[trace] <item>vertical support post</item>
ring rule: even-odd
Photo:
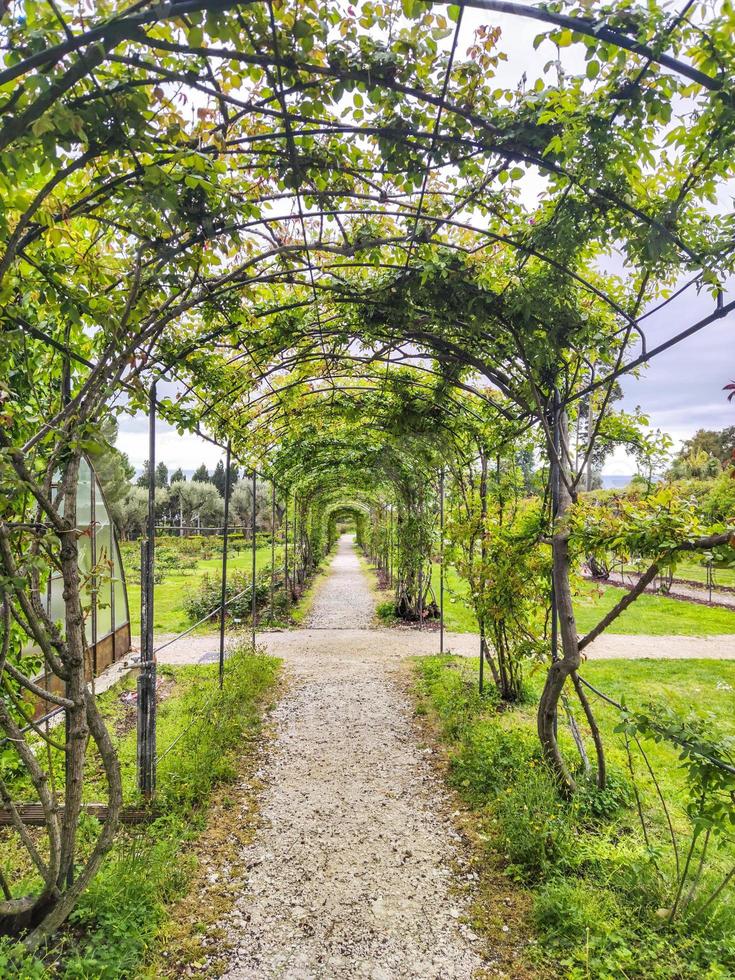
[[[256,536],[256,504],[257,474],[254,467],[252,474],[252,602],[251,615],[252,621],[251,628],[253,649],[255,646],[257,606],[256,585],[256,555],[257,551]]]
[[[560,400],[558,389],[555,385],[553,393],[552,430],[554,451],[550,464],[551,499],[552,515],[552,535],[559,510],[560,488],[561,475],[560,470],[560,460],[561,446],[559,426]],[[558,658],[558,614],[554,576],[553,553],[550,596],[551,606],[551,652],[552,662],[556,662]],[[555,715],[554,724],[554,733],[557,733],[557,718]]]
[[[156,425],[156,385],[152,382],[149,394],[149,471],[147,535],[142,556],[144,571],[141,588],[142,601],[141,614],[141,665],[137,683],[138,706],[137,711],[137,762],[139,791],[149,799],[155,791],[156,775],[156,665],[153,651],[154,605],[155,519],[155,451]]]
[[[290,599],[289,570],[289,559],[288,536],[289,531],[288,508],[289,501],[288,498],[288,493],[286,493],[284,503],[285,510],[284,517],[284,581],[286,605],[286,611],[288,616],[291,604]]]
[[[97,549],[96,516],[96,489],[94,473],[90,482],[90,539],[91,565],[93,572],[91,578],[91,594],[92,598],[91,609],[92,657],[92,684],[97,675],[97,651],[98,629],[99,581],[99,577],[96,572],[98,557]]]
[[[298,498],[294,494],[293,527],[292,526],[293,541],[293,561],[294,569],[293,580],[296,587],[300,584],[300,549],[299,526]]]
[[[423,630],[423,597],[424,589],[423,566],[423,557],[420,562],[418,573],[418,603],[419,625],[419,629]]]
[[[482,627],[480,637],[480,654],[479,677],[479,691],[482,695],[484,688],[484,671],[485,649],[484,627]]]
[[[231,471],[231,441],[228,440],[226,448],[226,462],[224,498],[224,514],[223,537],[221,600],[220,604],[219,643],[219,686],[222,690],[224,678],[225,630],[225,620],[227,597],[227,569],[229,526],[229,515]]]
[[[440,471],[439,497],[440,519],[440,631],[440,654],[444,654],[444,592],[445,570],[444,565],[445,559],[444,536],[444,509],[445,475],[443,466]]]
[[[394,568],[393,561],[393,551],[394,543],[393,538],[394,534],[393,527],[393,506],[392,502],[389,506],[389,539],[388,562],[388,579],[389,587],[393,588],[393,572]]]
[[[71,369],[70,360],[66,355],[63,360],[61,384],[61,399],[64,406],[68,405],[71,400]],[[65,781],[65,793],[69,798],[72,792],[71,787],[72,774],[69,765],[69,753],[65,753],[64,765]],[[74,851],[72,850],[66,879],[67,887],[71,887],[74,882]],[[65,745],[70,745],[70,722],[69,711],[65,709],[64,713],[65,733]],[[48,586],[48,603],[50,608],[51,588],[51,577],[49,573]]]
[[[553,396],[552,430],[554,450],[550,463],[551,502],[552,518],[552,525],[556,520],[558,515],[560,487],[559,455],[561,450],[559,428],[559,406],[560,400],[558,390],[555,386]],[[552,661],[556,661],[558,657],[558,616],[554,578],[552,564],[551,587],[550,593],[551,603],[551,651]]]
[[[708,583],[709,603],[712,604],[713,578],[713,569],[712,560],[710,559],[707,564],[707,579]]]
[[[276,554],[275,533],[276,493],[275,483],[272,481],[271,506],[271,571],[270,594],[270,619],[273,623],[275,616],[274,606],[275,586],[275,558]]]

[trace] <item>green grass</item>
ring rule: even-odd
[[[703,636],[735,633],[735,610],[707,606],[657,595],[643,594],[609,627],[609,632],[630,635],[638,634]],[[575,601],[575,609],[579,633],[586,633],[624,594],[623,590],[605,585],[599,590],[593,585],[585,583]]]
[[[179,633],[191,625],[184,608],[184,600],[188,592],[194,592],[205,573],[216,579],[221,576],[221,556],[198,560],[196,568],[185,572],[173,571],[167,573],[163,581],[155,586],[154,613],[154,631],[162,633]],[[138,636],[140,631],[140,586],[130,581],[130,567],[126,567],[128,598],[132,634]],[[249,572],[252,567],[252,553],[248,550],[231,553],[228,558],[228,572],[241,571]],[[269,544],[256,549],[256,570],[260,570],[271,564],[271,549]],[[283,548],[279,545],[276,549],[276,563],[282,560]],[[128,562],[136,561],[129,550],[124,553],[129,556]],[[211,631],[215,626],[205,624],[202,629]]]
[[[224,689],[218,690],[216,664],[161,669],[161,673],[176,687],[159,707],[157,739],[160,756],[156,802],[158,816],[152,823],[120,829],[112,851],[71,915],[68,926],[56,938],[43,963],[0,939],[0,976],[62,980],[119,980],[138,975],[168,915],[170,905],[186,892],[193,865],[190,846],[206,825],[208,803],[215,787],[235,780],[244,760],[252,756],[263,713],[273,696],[279,668],[276,659],[247,652],[247,647],[227,660]],[[135,773],[135,724],[117,739],[126,804],[138,803]],[[90,748],[84,798],[105,799],[95,751]],[[124,712],[118,696],[131,682],[127,678],[123,685],[99,697],[108,721],[119,722]],[[97,832],[97,822],[85,817],[79,824],[79,853],[89,852]],[[4,842],[3,864],[12,866],[13,858]],[[15,796],[22,787],[18,782],[11,787]]]
[[[619,721],[618,711],[596,699],[593,707],[603,734],[610,776],[608,788],[602,793],[583,783],[571,801],[563,801],[541,756],[535,725],[536,703],[544,674],[540,669],[527,679],[528,703],[502,712],[491,687],[480,697],[477,688],[478,660],[430,657],[416,661],[418,711],[431,717],[449,754],[448,779],[477,817],[479,862],[520,882],[530,893],[538,959],[554,977],[644,980],[682,980],[686,978],[723,978],[735,975],[735,899],[732,888],[713,915],[699,919],[685,916],[668,928],[659,912],[672,901],[674,860],[661,804],[644,764],[635,749],[636,782],[653,850],[648,849],[639,825],[623,736],[614,730]],[[583,676],[600,689],[636,709],[655,697],[686,714],[693,710],[724,735],[735,736],[735,663],[720,661],[596,661],[585,664]],[[686,811],[686,782],[677,750],[665,742],[646,743],[646,754],[656,774],[682,850],[692,830]],[[735,861],[735,841],[724,841],[711,854],[702,879],[709,890]],[[567,758],[574,761],[575,750],[564,721],[560,719],[559,738]],[[472,918],[491,935],[496,923],[480,907]],[[657,854],[658,872],[651,856]]]
[[[705,566],[698,562],[694,561],[681,561],[677,565],[675,574],[676,578],[689,580],[704,583],[707,581],[707,570]],[[718,585],[722,586],[735,587],[735,568],[729,567],[715,568],[714,573],[715,589]]]
[[[687,561],[681,561],[676,565],[675,577],[679,579],[687,579],[692,582],[700,582],[704,585],[707,581],[707,566],[697,561],[691,560]],[[718,585],[735,586],[735,568],[728,566],[714,568],[715,589]],[[632,562],[624,566],[626,572],[635,569],[647,568],[646,562]],[[615,571],[620,572],[620,564],[615,566]]]
[[[609,627],[609,632],[628,635],[675,635],[702,636],[724,634],[735,634],[735,611],[655,595],[643,594]],[[448,567],[445,571],[445,625],[448,630],[459,632],[477,632],[477,622],[468,600],[468,584],[461,579],[454,568]],[[610,586],[599,586],[585,582],[580,587],[575,602],[575,609],[580,635],[589,631],[624,594],[624,590]],[[432,574],[432,584],[438,596],[439,570],[435,564]]]

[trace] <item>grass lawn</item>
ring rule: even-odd
[[[662,701],[681,714],[693,713],[727,735],[735,737],[735,662],[710,659],[674,660],[642,659],[625,661],[600,659],[585,662],[580,674],[600,691],[618,701],[622,699],[630,710],[635,711],[654,701]],[[674,801],[680,820],[683,816],[683,771],[678,762],[678,752],[666,742],[646,743],[646,750],[667,799]],[[620,720],[618,711],[591,694],[595,715],[603,733],[608,760],[614,768],[625,769],[626,761],[623,738],[613,730]],[[513,727],[521,725],[535,734],[536,726],[536,704],[543,685],[544,670],[529,671],[527,678],[530,702],[497,717],[501,724]],[[475,682],[479,672],[479,658],[454,658],[460,669]],[[575,750],[563,731],[561,735],[571,758]]]
[[[187,594],[194,591],[205,574],[217,579],[221,573],[221,556],[199,560],[195,569],[184,571],[172,571],[167,573],[163,581],[155,586],[154,617],[154,631],[164,633],[179,633],[191,625],[184,609],[184,601]],[[128,581],[128,596],[132,635],[138,636],[140,631],[140,586]],[[252,566],[252,556],[249,550],[230,553],[228,560],[228,572],[241,571],[249,572]],[[269,544],[256,549],[256,566],[259,570],[269,565],[271,560],[271,549]],[[283,548],[279,545],[276,549],[276,563],[282,558]],[[126,572],[129,576],[130,570],[126,565]]]
[[[675,574],[676,578],[683,579],[699,582],[705,584],[707,580],[707,570],[705,566],[698,562],[694,561],[682,561],[677,565]],[[735,587],[735,568],[727,567],[721,568],[715,567],[713,571],[714,577],[715,589],[718,585],[722,586]]]
[[[652,635],[678,635],[701,636],[723,634],[735,634],[735,611],[706,606],[656,595],[645,594],[639,597],[634,604],[619,617],[610,628],[610,632],[629,635],[647,634]],[[469,585],[461,579],[454,568],[448,567],[445,572],[445,625],[448,630],[459,632],[477,632],[476,619],[467,599]],[[623,590],[610,586],[598,586],[586,582],[581,585],[575,603],[579,633],[586,633],[623,596]],[[432,575],[432,584],[438,596],[439,570],[435,564]]]
[[[447,778],[476,816],[477,866],[497,869],[525,887],[537,940],[527,951],[553,972],[540,975],[580,980],[626,978],[630,980],[678,980],[735,976],[735,890],[730,886],[710,916],[696,913],[734,864],[735,840],[728,831],[713,841],[701,880],[694,871],[687,880],[687,890],[694,884],[692,909],[667,928],[664,921],[676,892],[676,861],[660,796],[665,801],[680,855],[685,855],[691,836],[686,777],[679,750],[669,743],[645,741],[646,756],[658,782],[658,791],[635,745],[632,750],[638,803],[633,790],[623,735],[615,731],[620,713],[593,695],[591,701],[604,740],[609,778],[608,789],[601,795],[583,785],[572,801],[563,801],[542,759],[536,732],[537,701],[545,671],[528,674],[526,703],[499,711],[491,686],[482,697],[477,693],[478,660],[455,657],[416,658],[418,715],[428,714],[448,753]],[[731,738],[735,735],[735,662],[708,660],[600,660],[584,664],[583,675],[592,685],[635,710],[655,700],[685,715],[693,714],[706,722],[708,733]],[[498,930],[496,910],[476,907],[472,923],[492,941]],[[579,759],[563,715],[559,716],[559,739],[566,759],[572,764]],[[644,838],[637,815],[638,805],[645,817],[649,841]],[[575,717],[582,724],[581,710],[572,694],[569,699]]]

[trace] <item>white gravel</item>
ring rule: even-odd
[[[409,978],[468,978],[482,965],[479,942],[461,921],[465,911],[460,893],[453,886],[461,852],[430,763],[411,725],[411,708],[395,675],[405,651],[375,643],[353,645],[351,638],[365,632],[334,629],[335,620],[343,621],[342,607],[354,607],[351,623],[362,623],[373,608],[370,593],[349,542],[344,540],[310,616],[311,630],[286,635],[295,639],[277,651],[285,658],[292,685],[272,716],[277,731],[260,775],[265,785],[261,801],[262,825],[245,859],[250,872],[228,929],[238,949],[227,980],[358,978],[385,980]]]

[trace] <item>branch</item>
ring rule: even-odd
[[[665,559],[663,557],[656,560],[639,579],[635,586],[627,593],[621,599],[603,618],[596,626],[579,641],[578,646],[580,651],[595,639],[623,612],[630,606],[654,579]],[[706,550],[729,543],[735,538],[735,531],[730,531],[714,534],[676,545],[670,552]]]

